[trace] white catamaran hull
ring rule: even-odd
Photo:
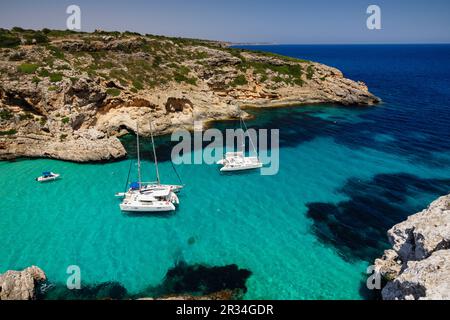
[[[252,164],[237,166],[225,166],[220,169],[221,172],[240,171],[247,170],[258,169],[262,167],[262,164],[260,163],[258,164]]]
[[[258,169],[262,167],[263,165],[257,157],[245,157],[242,152],[237,152],[233,153],[227,153],[225,158],[216,163],[223,166],[220,170],[221,172],[240,171],[245,170]]]
[[[151,191],[147,193],[127,193],[124,200],[120,205],[120,210],[127,212],[138,212],[142,213],[161,212],[165,212],[177,210],[175,206],[179,204],[178,196],[167,188],[164,190],[156,191]]]
[[[122,211],[129,212],[149,213],[154,212],[167,212],[176,210],[175,205],[169,202],[156,202],[149,205],[144,205],[141,203],[124,203],[120,204],[120,208]]]

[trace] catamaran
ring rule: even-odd
[[[121,193],[117,193],[116,196],[124,198],[120,205],[121,211],[134,212],[164,212],[177,210],[175,206],[179,204],[179,199],[175,192],[179,192],[183,186],[181,185],[165,185],[160,183],[160,179],[157,159],[152,129],[152,125],[150,122],[150,129],[154,159],[155,163],[157,181],[146,183],[141,181],[141,170],[140,147],[138,125],[136,130],[137,144],[137,152],[138,182],[132,182],[127,192]]]
[[[246,170],[257,169],[262,167],[263,165],[259,160],[258,156],[245,156],[245,133],[243,133],[242,138],[242,151],[233,152],[229,152],[225,153],[225,157],[217,162],[218,165],[222,165],[221,172],[239,171]],[[243,131],[243,127],[245,127],[247,134],[248,132],[247,126],[241,116],[240,119],[241,128]],[[249,140],[255,154],[257,154],[257,151],[249,134]]]
[[[42,173],[42,176],[41,176],[37,178],[36,177],[36,181],[41,182],[46,182],[53,181],[59,178],[60,176],[60,174],[55,173],[48,171]]]

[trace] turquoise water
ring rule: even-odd
[[[271,109],[255,112],[257,119],[247,124],[256,128],[280,128],[280,172],[273,176],[260,176],[257,172],[234,175],[221,175],[216,166],[198,165],[179,165],[177,169],[186,186],[180,195],[181,204],[176,214],[155,216],[128,215],[120,212],[114,193],[123,190],[129,166],[129,160],[105,164],[76,164],[46,159],[0,162],[0,244],[0,272],[35,265],[41,266],[52,283],[66,283],[68,265],[80,265],[83,284],[118,281],[132,294],[161,283],[167,271],[178,261],[216,266],[234,264],[253,272],[247,283],[246,299],[360,299],[366,296],[360,286],[365,280],[365,270],[387,245],[384,234],[391,225],[424,206],[435,197],[450,190],[450,155],[445,124],[449,116],[448,104],[441,104],[439,119],[427,118],[434,122],[433,131],[408,116],[418,102],[403,103],[404,93],[400,82],[396,94],[391,84],[376,87],[376,93],[386,100],[383,105],[372,108],[347,108],[332,106],[311,106],[282,109]],[[62,173],[62,179],[53,183],[38,184],[34,180],[44,169]],[[170,162],[162,161],[160,167],[163,182],[178,183]],[[159,140],[158,153],[163,161],[170,153],[170,145],[165,137]],[[154,180],[153,167],[145,151],[144,180]],[[222,123],[216,126],[222,129],[236,124]],[[428,118],[427,110],[434,107],[429,105],[420,112]],[[416,130],[404,130],[408,125],[415,126]],[[434,91],[434,97],[438,104],[440,96]]]

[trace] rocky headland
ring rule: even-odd
[[[192,129],[195,120],[211,121],[237,118],[245,106],[260,107],[324,103],[347,105],[372,105],[380,100],[371,94],[364,83],[346,79],[339,70],[319,63],[263,53],[233,49],[220,42],[163,37],[126,32],[122,33],[97,31],[93,33],[49,30],[36,31],[14,28],[10,30],[0,29],[0,159],[11,159],[19,157],[46,157],[79,162],[110,160],[124,157],[126,152],[118,137],[135,130],[137,119],[141,122],[140,134],[150,135],[148,121],[152,120],[157,134],[168,134],[179,128]]]
[[[416,300],[420,299],[437,300],[450,300],[450,194],[436,200],[426,209],[411,216],[405,221],[398,224],[388,231],[388,238],[393,247],[385,252],[382,258],[375,260],[375,268],[384,278],[387,282],[381,292],[383,300]]]

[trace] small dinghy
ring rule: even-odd
[[[43,172],[41,177],[36,178],[36,181],[41,182],[46,182],[53,181],[59,178],[60,176],[61,175],[56,173],[50,172]]]

